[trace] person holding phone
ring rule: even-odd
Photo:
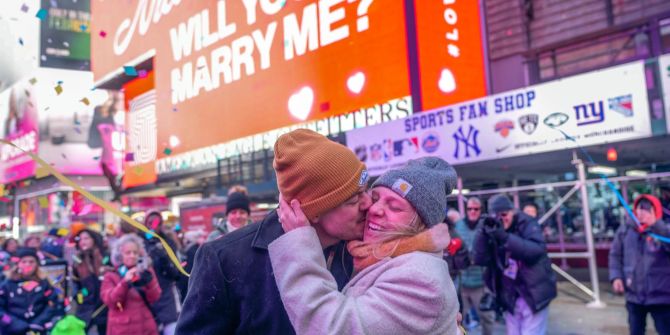
[[[151,259],[147,256],[142,239],[134,234],[128,234],[121,237],[114,245],[112,249],[112,263],[116,266],[116,271],[107,272],[104,277],[101,289],[101,296],[109,311],[108,314],[107,335],[158,334],[158,328],[151,310],[151,304],[157,301],[162,293],[151,264]]]

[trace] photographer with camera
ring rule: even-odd
[[[146,252],[141,238],[134,234],[126,234],[117,241],[112,250],[112,261],[117,270],[108,272],[104,276],[101,289],[101,296],[108,309],[107,335],[158,334],[158,328],[151,310],[151,305],[159,299],[161,292],[154,270],[150,266],[151,261]]]
[[[503,194],[498,194],[489,199],[489,216],[481,218],[482,223],[474,239],[473,262],[486,267],[485,278],[487,285],[495,297],[495,301],[504,312],[508,335],[523,334],[546,334],[548,318],[548,305],[557,295],[555,275],[552,271],[541,229],[537,221],[524,213],[515,211],[511,200]]]

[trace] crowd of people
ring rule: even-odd
[[[181,232],[174,219],[159,212],[138,213],[132,217],[153,233],[144,233],[124,223],[118,234],[105,236],[85,225],[50,231],[46,237],[31,235],[20,242],[11,238],[3,241],[0,261],[4,271],[0,291],[0,334],[10,334],[374,334],[457,334],[481,324],[481,334],[494,334],[497,323],[504,324],[507,334],[546,334],[551,301],[557,296],[557,278],[551,266],[541,226],[537,221],[538,207],[530,204],[519,210],[507,195],[497,194],[485,202],[476,197],[467,198],[464,218],[446,204],[457,181],[456,169],[435,156],[414,160],[384,173],[370,184],[365,166],[349,149],[310,130],[296,130],[280,137],[275,144],[274,166],[279,190],[279,207],[259,222],[252,223],[249,197],[244,187],[232,187],[228,196],[225,217],[211,232],[197,231]],[[652,235],[670,236],[670,226],[662,220],[661,202],[651,195],[641,195],[633,205],[639,224],[622,224],[610,249],[610,278],[614,292],[625,294],[631,334],[645,334],[647,313],[652,315],[658,334],[670,334],[670,244],[659,243]],[[55,280],[41,270],[54,264],[63,264],[69,275],[66,281]],[[160,238],[176,253],[191,278],[184,276],[169,256]]]
[[[0,335],[27,334],[174,334],[183,301],[188,290],[188,277],[180,273],[156,235],[163,239],[178,256],[187,273],[192,269],[196,251],[208,238],[204,231],[181,232],[173,217],[157,211],[132,215],[135,220],[145,225],[154,234],[146,234],[127,224],[121,224],[118,234],[106,235],[84,224],[74,224],[68,229],[53,229],[45,237],[37,234],[28,235],[21,241],[11,238],[1,241],[0,262]],[[229,197],[227,214],[234,211],[232,223],[220,222],[221,226],[230,226],[229,232],[241,226],[240,217],[245,224],[250,214],[248,197],[245,188],[237,188]]]

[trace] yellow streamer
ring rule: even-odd
[[[143,232],[151,235],[157,238],[163,246],[172,262],[176,265],[177,269],[183,274],[188,277],[189,275],[181,265],[175,253],[165,240],[154,232],[145,227],[143,224],[139,223],[124,213],[117,209],[111,204],[99,198],[87,191],[71,180],[62,174],[45,161],[38,156],[31,152],[26,151],[12,143],[4,139],[0,139],[0,143],[12,146],[20,150],[30,156],[42,168],[51,174],[64,184],[69,186],[94,203],[109,211],[120,218],[124,221]]]

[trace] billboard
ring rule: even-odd
[[[49,0],[41,0],[41,9],[46,10],[48,14],[40,23],[40,67],[49,67],[88,71],[90,67],[90,1],[64,0],[57,1]]]
[[[123,96],[117,92],[109,92],[102,90],[89,90],[92,85],[92,75],[86,72],[50,69],[38,69],[33,78],[25,78],[0,94],[0,136],[26,150],[37,154],[63,173],[75,175],[102,175],[101,163],[105,164],[114,172],[118,173],[121,168],[121,158],[125,145],[124,130],[125,116],[123,110]],[[0,145],[0,183],[6,183],[31,177],[36,173],[36,165],[29,156],[9,145]]]
[[[511,157],[598,144],[641,138],[652,136],[643,61],[627,64],[482,98],[413,115],[407,118],[366,128],[353,130],[346,134],[347,144],[366,164],[371,175],[378,175],[391,168],[404,164],[407,160],[427,156],[439,156],[456,165],[494,159]]]
[[[665,111],[666,128],[668,133],[670,133],[670,53],[659,57],[658,56],[659,75],[660,73],[662,94],[664,103]]]
[[[442,1],[415,2],[370,0],[360,1],[335,0],[273,1],[165,1],[158,5],[151,1],[129,0],[127,5],[119,6],[113,1],[92,2],[92,67],[96,80],[106,80],[120,74],[122,67],[153,57],[153,79],[155,94],[156,139],[146,143],[156,144],[155,162],[170,161],[172,157],[301,123],[329,119],[390,101],[411,100],[406,6],[416,9],[419,64],[423,70],[438,74],[425,76],[431,83],[422,88],[429,106],[478,97],[485,94],[483,62],[478,5],[463,1],[444,6]],[[448,66],[458,82],[458,90],[439,91],[438,76]],[[436,10],[450,14],[457,10],[458,23],[450,16],[438,25],[432,25]],[[460,57],[450,56],[442,50],[456,42]],[[458,42],[443,38],[448,29],[458,30]],[[147,163],[133,169],[146,172],[157,166]],[[174,138],[179,139],[179,146],[170,146]],[[432,45],[437,38],[440,44]]]
[[[482,97],[486,95],[486,79],[480,9],[479,1],[462,1],[451,0],[439,1],[414,0],[416,15],[417,37],[421,92],[422,108],[428,110],[464,101]]]

